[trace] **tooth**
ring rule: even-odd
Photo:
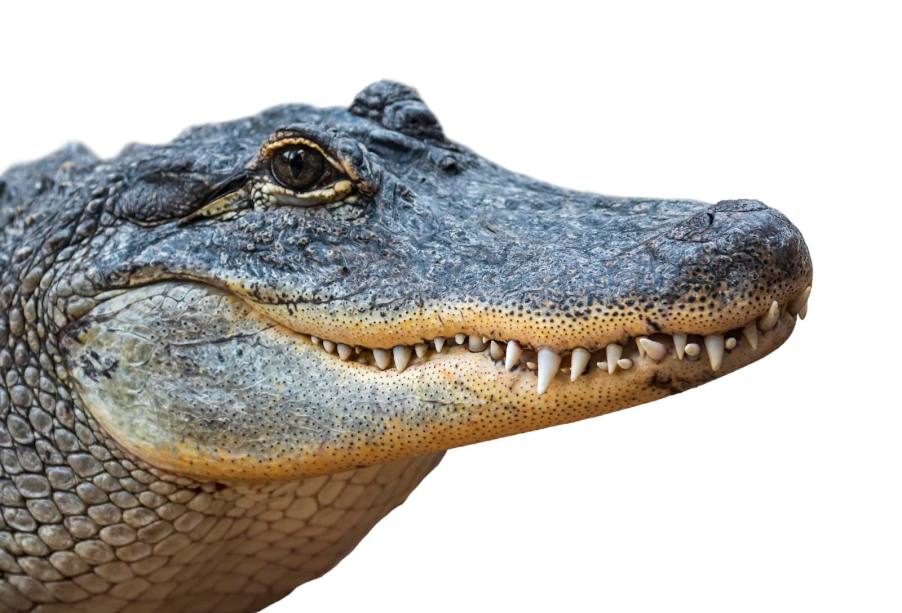
[[[759,319],[758,326],[762,331],[768,331],[774,327],[777,323],[779,318],[779,305],[777,301],[773,301],[767,313]]]
[[[571,365],[570,380],[575,381],[586,369],[588,365],[590,357],[590,352],[583,348],[575,348],[571,355]]]
[[[347,345],[339,343],[337,346],[337,351],[339,356],[342,361],[347,361],[350,357],[352,353],[351,347]]]
[[[725,347],[727,350],[731,350],[735,348],[737,345],[737,341],[735,337],[729,337],[725,339]]]
[[[542,394],[547,390],[554,376],[557,372],[560,366],[561,358],[559,354],[552,350],[547,348],[543,348],[538,351],[537,393]]]
[[[412,354],[411,347],[406,345],[398,345],[393,348],[392,353],[394,358],[395,366],[398,372],[403,372],[409,363]]]
[[[335,350],[336,345],[332,342],[327,340],[323,340],[322,343],[323,348],[329,353],[333,353]]]
[[[617,360],[617,366],[624,370],[629,370],[633,365],[633,361],[628,358],[622,358]]]
[[[481,338],[483,344],[485,344],[489,342],[491,340],[487,337],[483,336]]]
[[[639,357],[645,357],[646,353],[645,349],[642,343],[645,340],[647,340],[647,338],[643,336],[636,337],[637,348],[639,353]]]
[[[519,345],[516,341],[512,340],[507,343],[505,359],[505,369],[509,371],[518,365],[522,355],[522,351]]]
[[[504,356],[504,351],[499,343],[494,340],[490,340],[490,355],[493,360],[501,360]]]
[[[606,351],[606,361],[609,374],[614,374],[618,365],[617,361],[622,357],[623,347],[615,343],[607,344]]]
[[[454,336],[455,342],[459,345],[463,345],[465,341],[466,343],[467,337],[468,336],[462,333],[459,333]]]
[[[469,335],[468,347],[469,351],[474,352],[478,352],[484,350],[484,343],[482,337],[475,335]]]
[[[428,348],[425,343],[418,343],[414,345],[414,349],[415,353],[418,358],[422,358],[427,354]]]
[[[661,343],[645,337],[640,337],[638,340],[638,344],[650,358],[656,361],[659,361],[667,355],[667,349],[665,345]]]
[[[384,370],[390,366],[392,361],[391,354],[388,350],[380,349],[373,349],[373,354],[376,365],[380,370]]]
[[[724,354],[724,337],[721,335],[709,335],[704,338],[705,345],[712,370],[717,371],[721,367]]]
[[[701,351],[701,347],[695,343],[688,343],[685,348],[686,355],[693,358],[699,356]]]
[[[685,348],[687,343],[687,334],[674,334],[673,337],[674,345],[677,356],[678,359],[682,360],[684,356],[685,352]]]
[[[434,339],[434,343],[435,347],[437,353],[441,353],[443,349],[445,343],[445,339],[441,337],[438,337]]]
[[[603,361],[601,361],[596,363],[596,365],[600,370],[604,370],[606,371],[608,367],[607,362]]]
[[[808,286],[801,294],[790,303],[789,308],[790,312],[797,315],[803,320],[807,314],[807,304],[811,291],[811,286]]]
[[[314,336],[311,335],[310,339],[312,344],[317,345],[320,343],[320,339],[318,337]]]
[[[757,322],[753,321],[747,325],[743,329],[743,334],[746,339],[753,350],[756,350],[758,346],[758,335]]]
[[[526,365],[529,370],[535,371],[537,367],[537,366],[536,362],[529,361],[525,363],[527,364]]]

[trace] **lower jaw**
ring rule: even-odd
[[[697,386],[759,359],[782,344],[793,330],[796,317],[784,308],[772,327],[759,332],[756,349],[742,341],[725,354],[718,370],[713,371],[706,356],[679,359],[669,354],[660,360],[638,355],[638,345],[625,344],[622,358],[633,362],[611,374],[594,362],[572,382],[565,355],[563,370],[556,368],[544,393],[537,394],[538,373],[529,369],[527,355],[516,369],[507,370],[502,360],[492,359],[490,351],[472,352],[462,345],[413,359],[404,369],[386,369],[327,354],[322,345],[262,318],[240,298],[223,291],[194,284],[163,284],[138,290],[111,301],[86,321],[68,342],[69,367],[89,411],[122,446],[156,467],[191,476],[224,481],[295,479],[418,455],[578,420],[649,402]],[[210,428],[193,418],[200,388],[217,400],[212,414],[218,427]],[[163,323],[144,341],[148,317]],[[200,366],[183,372],[172,368],[173,361]],[[154,296],[176,294],[179,299],[155,303]],[[164,396],[165,406],[146,399],[148,393]],[[222,372],[240,375],[236,380],[222,379]],[[187,329],[199,337],[184,338]],[[253,332],[254,342],[242,340]],[[132,386],[136,393],[122,396]]]

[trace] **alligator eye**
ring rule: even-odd
[[[281,185],[290,189],[300,191],[315,187],[330,179],[332,174],[332,167],[325,159],[322,153],[312,148],[302,145],[295,145],[281,149],[273,156],[271,162],[271,174]]]

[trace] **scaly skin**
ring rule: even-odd
[[[99,160],[79,145],[7,171],[0,182],[0,611],[248,611],[260,609],[334,566],[384,514],[400,503],[451,447],[590,417],[668,396],[739,368],[778,347],[792,332],[796,315],[804,315],[813,270],[803,239],[785,217],[755,201],[694,202],[603,197],[556,188],[504,170],[445,138],[437,121],[412,89],[383,81],[362,91],[349,109],[283,106],[244,120],[194,128],[166,146],[131,146],[112,160]]]

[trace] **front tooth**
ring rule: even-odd
[[[647,340],[647,338],[643,336],[636,337],[637,348],[639,353],[639,357],[645,357],[646,353],[643,343],[644,340]]]
[[[691,358],[694,358],[700,355],[701,351],[701,347],[696,343],[688,343],[685,348],[685,354]]]
[[[606,351],[606,360],[609,374],[614,374],[618,366],[617,361],[622,357],[623,347],[615,343],[607,344]]]
[[[808,286],[801,294],[790,303],[789,308],[790,312],[797,315],[803,320],[807,314],[807,304],[811,291],[811,286]]]
[[[335,343],[332,342],[327,340],[323,340],[322,343],[323,348],[329,353],[333,353],[334,352],[336,347]]]
[[[522,356],[522,351],[517,341],[512,340],[507,343],[505,359],[505,369],[509,371],[518,365]]]
[[[320,343],[320,339],[318,337],[314,336],[311,335],[310,339],[312,344],[317,345]]]
[[[622,358],[617,361],[617,366],[624,370],[629,370],[633,365],[633,361],[628,358]]]
[[[537,393],[542,394],[547,390],[554,376],[557,372],[560,366],[561,358],[559,354],[552,350],[547,348],[543,348],[538,350],[538,356]]]
[[[469,351],[474,352],[478,352],[484,350],[484,343],[481,336],[473,335],[469,335],[468,347]]]
[[[590,357],[590,352],[583,348],[575,348],[571,355],[571,365],[570,380],[575,381],[586,369],[588,365]]]
[[[435,347],[437,353],[441,353],[443,349],[445,343],[445,339],[441,337],[438,337],[434,339],[434,343]]]
[[[762,331],[769,331],[777,324],[779,317],[779,305],[777,301],[773,301],[767,313],[759,319],[758,326]]]
[[[414,345],[414,350],[417,357],[422,359],[426,354],[428,350],[427,344],[423,343],[418,343]]]
[[[727,350],[731,350],[735,348],[737,345],[737,339],[734,337],[729,337],[725,339],[725,347]]]
[[[638,344],[650,358],[656,361],[659,361],[667,355],[667,349],[665,345],[661,343],[645,337],[639,337]]]
[[[753,321],[745,326],[743,329],[743,334],[745,338],[753,350],[756,350],[758,346],[758,335],[757,322]]]
[[[394,359],[396,370],[399,372],[403,372],[409,363],[412,353],[410,346],[403,345],[399,345],[393,348],[392,352]]]
[[[687,344],[687,334],[674,334],[673,337],[674,345],[677,357],[680,361],[683,359],[685,352],[685,348]]]
[[[717,371],[721,367],[723,359],[725,342],[723,335],[709,335],[704,338],[705,345],[712,370]]]
[[[454,336],[455,342],[459,345],[463,345],[465,341],[466,343],[467,337],[468,336],[462,333],[459,333]]]
[[[499,343],[494,340],[490,340],[490,355],[493,360],[501,360],[504,356],[504,351]]]
[[[350,357],[352,353],[351,347],[347,345],[339,343],[337,346],[337,351],[339,356],[342,361],[347,361]]]
[[[373,349],[373,354],[376,365],[380,370],[384,370],[390,366],[392,361],[391,354],[388,350],[382,349]]]

